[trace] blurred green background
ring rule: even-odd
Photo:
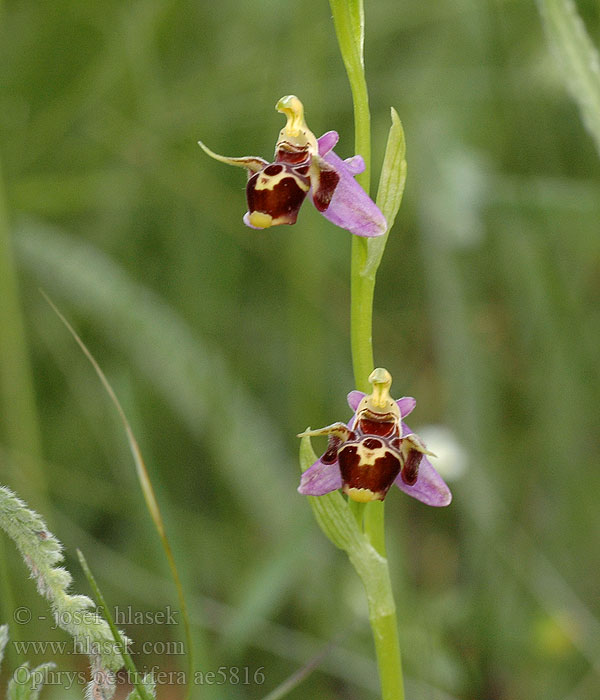
[[[376,699],[378,684],[362,590],[344,555],[326,541],[298,493],[297,431],[350,417],[344,396],[353,386],[349,348],[349,236],[305,205],[296,226],[258,232],[244,227],[244,173],[209,160],[195,144],[199,137],[220,154],[270,156],[283,121],[273,105],[283,94],[298,94],[315,133],[340,131],[339,155],[353,155],[352,102],[326,2],[139,0],[124,2],[6,0],[0,7],[0,115],[3,353],[0,479],[45,515],[50,529],[64,542],[77,592],[90,592],[73,555],[81,547],[110,604],[138,611],[178,610],[165,559],[143,502],[122,428],[93,370],[37,290],[43,288],[69,318],[107,373],[134,427],[154,483],[191,606],[199,672],[239,667],[241,683],[195,685],[195,698],[262,698],[333,642],[318,667],[289,698]],[[600,336],[600,169],[598,155],[549,51],[534,2],[445,0],[416,3],[367,0],[366,61],[373,119],[374,188],[394,105],[405,126],[409,172],[404,201],[379,272],[374,321],[375,358],[394,375],[393,394],[418,397],[410,426],[445,425],[463,456],[450,508],[432,510],[396,491],[387,500],[388,550],[397,594],[408,695],[412,700],[596,700],[600,695],[600,476],[598,347]],[[38,617],[48,614],[11,543],[2,539],[2,620],[10,623],[12,639],[66,639]],[[182,640],[182,625],[123,625],[136,644],[138,667],[184,670],[183,656],[153,643]],[[592,38],[600,41],[600,5],[584,0],[577,3]],[[82,689],[51,686],[42,698],[82,698]],[[20,626],[12,619],[15,605],[32,606],[34,622]],[[159,699],[183,698],[180,684],[162,684]],[[59,658],[60,669],[86,669],[85,657]],[[10,295],[11,271],[17,271],[22,316]],[[27,657],[35,664],[53,657],[47,651]],[[261,668],[265,683],[251,682]]]

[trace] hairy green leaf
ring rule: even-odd
[[[55,667],[55,664],[48,662],[31,669],[30,670],[28,662],[18,667],[12,676],[7,689],[7,700],[37,700],[46,678],[47,672],[51,669]]]

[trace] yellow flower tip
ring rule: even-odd
[[[356,502],[365,503],[371,502],[377,500],[383,500],[382,494],[366,488],[359,488],[351,487],[343,489],[347,496],[352,500]]]
[[[373,371],[369,377],[369,381],[373,387],[372,393],[364,397],[358,407],[357,412],[367,411],[373,414],[391,416],[395,418],[400,418],[400,410],[397,404],[391,397],[389,392],[392,382],[392,378],[389,372],[382,368],[378,368]]]
[[[281,148],[284,152],[291,150],[292,152],[305,150],[308,154],[313,155],[318,154],[318,148],[317,139],[307,126],[304,117],[304,109],[301,101],[294,95],[289,95],[281,98],[277,103],[276,109],[285,115],[287,119],[286,125],[280,132],[276,147],[276,152]]]
[[[298,137],[302,131],[306,126],[304,119],[304,111],[302,103],[295,95],[289,95],[281,98],[277,103],[276,110],[286,115],[287,119],[285,130],[290,137]]]
[[[248,215],[248,221],[250,224],[252,226],[259,229],[270,228],[273,224],[273,217],[268,214],[256,211],[253,212]]]
[[[386,369],[382,368],[375,368],[368,378],[369,383],[374,384],[387,384],[388,390],[392,382],[392,378],[390,374]]]
[[[373,386],[373,391],[371,397],[371,405],[380,409],[384,409],[388,407],[390,403],[394,403],[390,396],[389,392],[392,382],[392,378],[389,372],[383,368],[376,368],[369,377],[369,381]]]

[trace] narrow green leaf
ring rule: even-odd
[[[0,411],[2,418],[3,441],[19,456],[19,467],[12,476],[12,480],[21,493],[29,500],[36,498],[38,507],[43,504],[46,488],[46,476],[40,465],[42,452],[35,393],[24,319],[22,314],[17,262],[15,258],[13,235],[4,189],[2,166],[0,162],[0,376]]]
[[[328,494],[316,497],[307,496],[316,519],[321,529],[334,545],[345,551],[363,583],[367,596],[371,618],[392,614],[396,609],[389,585],[387,560],[378,553],[361,531],[350,507],[338,490]],[[300,453],[300,463],[302,471],[306,471],[317,459],[308,436],[301,440]]]
[[[396,111],[392,106],[391,111],[392,124],[389,131],[385,154],[379,184],[376,202],[386,219],[388,226],[387,232],[382,236],[369,239],[367,259],[361,274],[367,277],[375,275],[381,261],[390,231],[393,225],[401,204],[405,186],[407,170],[405,137],[402,124]]]
[[[240,377],[228,364],[223,354],[212,349],[164,299],[145,286],[137,283],[119,266],[99,250],[81,239],[39,222],[26,222],[15,239],[22,265],[52,297],[61,299],[85,318],[92,318],[96,329],[121,352],[126,354],[129,362],[141,372],[194,436],[207,444],[218,462],[222,478],[226,479],[236,498],[263,527],[283,530],[290,525],[290,504],[287,498],[294,481],[291,475],[294,466],[265,407],[251,396]],[[270,484],[270,489],[248,489],[246,474],[239,469],[240,459],[252,463],[256,482]],[[225,412],[228,417],[231,433],[236,440],[222,441],[222,416]],[[215,377],[219,380],[219,392],[214,392]]]
[[[285,697],[301,684],[322,662],[334,649],[338,643],[338,640],[334,639],[328,644],[305,665],[286,679],[279,685],[265,696],[262,700],[279,700]]]
[[[596,143],[597,148],[600,153],[600,61],[598,52],[591,40],[572,0],[538,0],[538,4],[550,45],[563,70],[567,88],[581,110],[583,121]]]
[[[316,519],[321,529],[334,545],[345,551],[361,579],[366,591],[371,616],[388,615],[396,609],[389,587],[387,560],[379,554],[371,544],[367,536],[363,534],[351,509],[339,490],[325,495],[316,497],[307,496]],[[301,440],[300,453],[300,462],[302,471],[306,471],[317,459],[308,436]]]
[[[160,509],[157,501],[152,483],[140,450],[139,445],[124,411],[108,379],[90,351],[64,316],[44,292],[41,293],[70,333],[92,365],[94,369],[117,411],[123,425],[134,461],[138,478],[147,508],[153,521],[167,559],[176,589],[185,630],[190,678],[193,672],[193,642],[188,611],[183,588],[170,543],[166,533]]]
[[[323,532],[332,542],[335,546],[349,553],[358,551],[366,542],[348,505],[338,490],[326,495],[315,497],[309,495],[308,499],[318,523]],[[303,473],[318,459],[312,448],[310,437],[306,436],[301,440],[300,449],[300,463]]]

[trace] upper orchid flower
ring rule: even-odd
[[[304,432],[298,437],[328,435],[329,443],[326,452],[308,469],[303,473],[298,491],[306,495],[320,496],[340,488],[352,499],[359,502],[382,500],[393,483],[406,493],[431,506],[445,506],[451,502],[451,492],[425,455],[431,454],[420,439],[402,420],[417,405],[414,398],[404,397],[394,402],[389,393],[392,379],[388,371],[378,367],[368,377],[374,391],[369,395],[354,390],[348,394],[348,403],[355,412],[348,425],[338,422],[324,428]]]
[[[246,168],[249,176],[246,189],[248,209],[242,220],[251,228],[260,229],[283,224],[295,224],[301,204],[309,192],[316,209],[333,223],[357,235],[371,237],[384,234],[387,228],[386,220],[378,208],[353,177],[365,169],[364,159],[359,154],[344,161],[332,151],[339,138],[337,132],[331,130],[317,140],[305,123],[302,103],[297,97],[290,95],[280,99],[275,108],[286,115],[287,123],[280,133],[276,145],[274,162],[270,163],[258,157],[231,158],[215,154],[201,142],[198,143],[209,156],[228,164]]]

